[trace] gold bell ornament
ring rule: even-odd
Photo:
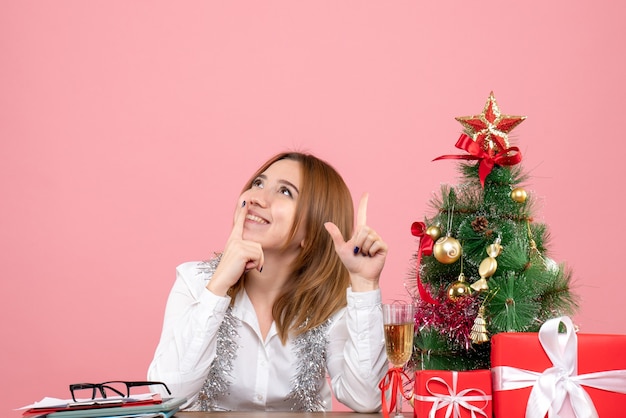
[[[500,238],[497,238],[494,244],[490,244],[486,250],[488,257],[483,260],[479,266],[478,272],[481,278],[470,286],[474,291],[484,291],[489,289],[487,282],[487,279],[495,273],[497,269],[497,265],[496,257],[502,252],[502,247],[500,244]]]
[[[486,327],[486,322],[484,318],[485,309],[483,304],[479,309],[478,313],[470,332],[470,337],[473,343],[477,344],[481,344],[489,341],[489,338]]]

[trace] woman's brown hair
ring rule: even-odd
[[[285,152],[275,156],[262,165],[251,178],[244,190],[249,189],[251,182],[277,161],[287,159],[299,162],[301,169],[301,184],[295,217],[288,242],[293,238],[300,227],[304,227],[305,235],[304,246],[291,267],[291,279],[286,282],[285,287],[273,306],[273,316],[279,336],[284,345],[290,332],[296,335],[321,325],[333,314],[346,305],[346,290],[349,285],[349,276],[347,270],[335,252],[333,241],[323,225],[330,220],[339,228],[345,239],[350,238],[353,230],[354,214],[353,203],[349,189],[340,175],[331,165],[313,155],[297,152]],[[230,289],[229,294],[233,299],[243,289],[245,275]]]

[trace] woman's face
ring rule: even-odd
[[[284,249],[294,221],[301,183],[301,166],[299,162],[285,158],[274,163],[265,171],[252,181],[251,187],[241,195],[240,202],[245,200],[248,207],[248,213],[244,225],[243,238],[260,243],[265,251]],[[302,227],[288,245],[288,249],[299,249],[305,237]]]

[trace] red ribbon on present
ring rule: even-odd
[[[538,334],[538,338],[545,353],[553,365],[542,372],[521,369],[509,366],[497,366],[492,368],[493,386],[495,391],[513,390],[528,387],[532,387],[526,409],[525,416],[529,418],[542,418],[547,415],[551,417],[556,415],[561,409],[565,402],[569,402],[576,417],[599,418],[598,413],[591,397],[582,386],[586,386],[605,391],[626,394],[626,369],[618,370],[609,370],[582,374],[578,374],[578,339],[572,320],[566,316],[548,319],[541,327]],[[558,332],[562,322],[565,327],[565,334]]]
[[[421,299],[428,303],[438,305],[441,303],[433,298],[426,288],[423,285],[420,276],[420,267],[422,254],[427,256],[432,255],[434,243],[432,238],[427,234],[425,233],[426,227],[423,222],[414,222],[411,227],[412,236],[413,235],[420,238],[420,242],[417,254],[417,269],[416,278],[418,290]]]
[[[470,411],[472,418],[478,414],[486,418],[489,418],[484,411],[492,397],[481,390],[476,388],[468,388],[457,392],[458,372],[453,370],[452,375],[452,387],[443,379],[439,377],[433,377],[426,382],[426,389],[431,396],[417,395],[413,398],[417,401],[433,402],[428,418],[435,417],[437,411],[447,407],[445,417],[461,418],[461,408]],[[433,382],[440,383],[447,389],[448,393],[441,393],[431,390],[430,385]],[[469,403],[483,401],[484,405],[480,408]],[[479,393],[477,395],[468,395],[473,392]]]
[[[495,165],[505,166],[510,166],[520,163],[522,159],[521,153],[518,147],[511,147],[506,149],[501,152],[494,155],[492,151],[490,152],[485,151],[482,147],[469,136],[465,134],[462,134],[455,145],[458,148],[466,151],[471,155],[446,155],[435,158],[433,161],[445,159],[454,159],[479,160],[479,178],[483,187],[486,178],[490,173]]]
[[[379,384],[379,389],[381,390],[382,408],[383,418],[389,418],[389,412],[395,410],[396,404],[398,402],[402,402],[402,399],[397,400],[397,394],[400,393],[404,399],[411,400],[412,395],[406,395],[403,390],[403,383],[402,378],[405,377],[409,381],[411,380],[401,367],[396,367],[388,370],[387,374],[382,379]],[[391,398],[389,408],[387,408],[386,393],[391,388]]]

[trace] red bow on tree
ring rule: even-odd
[[[462,134],[455,145],[458,148],[466,151],[471,155],[446,155],[435,158],[433,161],[445,159],[454,159],[479,160],[479,178],[483,187],[486,178],[490,173],[495,165],[505,166],[510,166],[520,163],[522,159],[521,153],[518,147],[511,147],[506,149],[501,152],[495,154],[486,151],[468,135]]]
[[[424,301],[432,304],[439,305],[440,303],[432,297],[428,291],[423,285],[420,278],[420,267],[422,255],[432,255],[434,243],[432,237],[425,233],[426,227],[423,222],[414,222],[411,227],[411,234],[420,238],[420,242],[417,254],[417,271],[416,276],[418,291],[421,298]]]

